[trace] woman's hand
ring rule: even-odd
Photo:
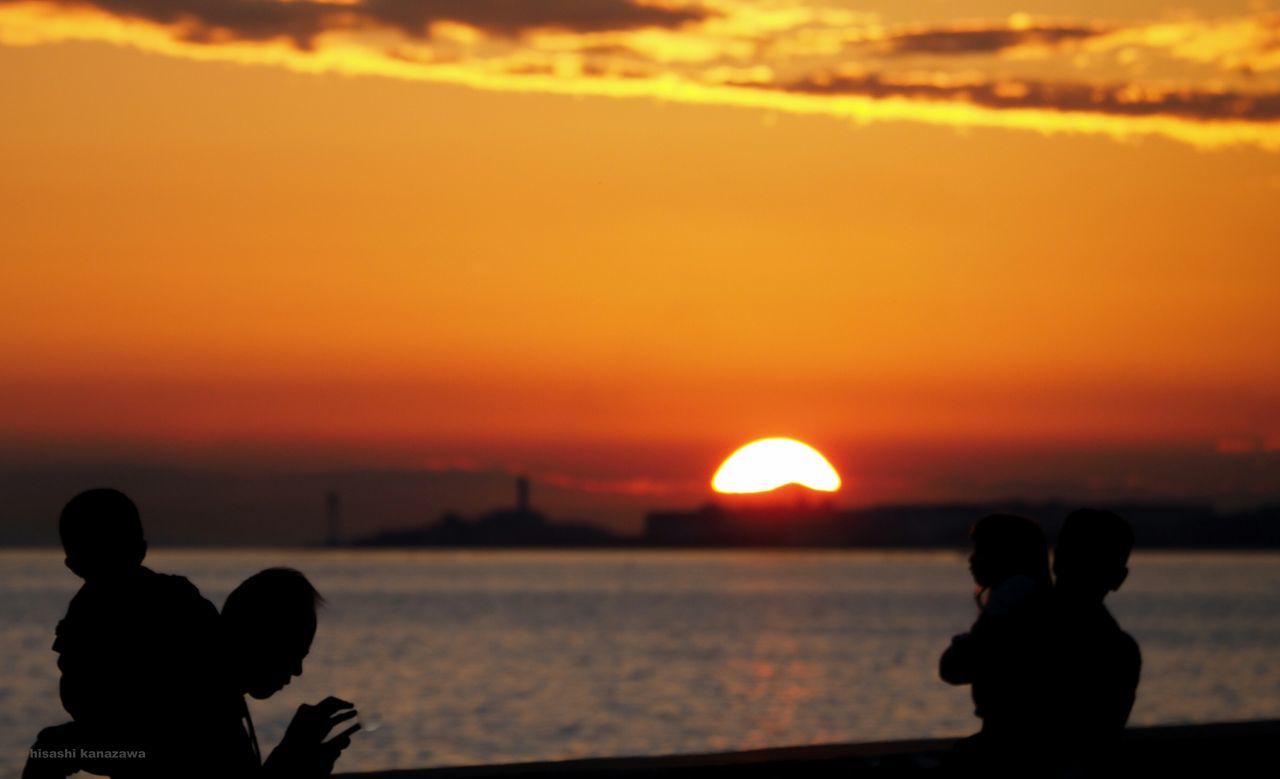
[[[268,775],[309,779],[329,776],[340,754],[350,743],[350,736],[361,727],[358,723],[346,728],[333,737],[329,737],[336,727],[356,717],[358,713],[352,703],[331,696],[315,705],[301,704],[289,725],[279,745],[265,762],[264,769]]]

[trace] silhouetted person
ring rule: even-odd
[[[289,568],[273,568],[259,572],[240,584],[226,599],[221,613],[224,642],[224,668],[227,693],[224,726],[231,724],[231,730],[225,731],[230,764],[227,771],[240,775],[260,775],[290,779],[306,779],[329,776],[340,753],[350,744],[350,735],[360,727],[356,723],[326,741],[334,727],[357,716],[352,704],[330,696],[317,705],[301,705],[276,750],[262,763],[251,717],[243,696],[265,699],[287,686],[293,676],[300,676],[317,629],[317,608],[324,600],[302,573]]]
[[[1128,574],[1127,562],[1135,540],[1129,523],[1113,512],[1082,508],[1069,515],[1061,528],[1054,551],[1055,596],[1054,639],[1059,761],[1090,776],[1114,768],[1114,753],[1134,703],[1142,664],[1138,644],[1121,629],[1104,604],[1105,595],[1120,588]]]
[[[80,769],[120,778],[172,776],[198,746],[199,732],[186,728],[185,708],[193,701],[210,700],[213,685],[207,672],[214,660],[218,634],[217,609],[184,577],[156,573],[142,565],[147,549],[138,510],[129,497],[114,489],[93,489],[75,496],[62,511],[58,524],[67,568],[85,580],[58,625],[53,648],[58,653],[61,701],[73,722],[43,730],[32,750],[74,750],[77,760],[29,760],[25,776],[63,776]],[[97,752],[130,753],[96,758]]]
[[[983,721],[981,731],[960,745],[958,764],[968,772],[985,771],[996,775],[1035,774],[1046,756],[1042,753],[1052,725],[1045,698],[1049,657],[1047,632],[1051,592],[1047,541],[1038,523],[1020,516],[995,514],[982,518],[970,531],[974,547],[970,560],[980,614],[968,633],[956,636],[940,659],[940,676],[950,684],[971,684],[976,715]]]

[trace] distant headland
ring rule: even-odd
[[[449,512],[433,522],[416,527],[388,530],[351,540],[351,546],[373,547],[608,548],[737,548],[929,548],[966,546],[969,527],[981,516],[996,512],[1021,514],[1038,520],[1052,538],[1065,515],[1080,505],[1065,501],[888,505],[845,509],[824,501],[744,507],[709,503],[698,508],[657,510],[648,513],[641,535],[621,535],[585,521],[554,521],[532,507],[528,479],[519,478],[515,506],[491,511],[473,519]],[[1280,504],[1237,513],[1222,513],[1206,503],[1108,503],[1132,523],[1141,548],[1280,549]]]

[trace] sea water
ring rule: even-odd
[[[216,605],[246,575],[281,564],[303,570],[328,600],[303,674],[270,700],[250,702],[264,753],[276,743],[297,705],[335,694],[357,703],[366,726],[337,764],[340,771],[570,758],[732,750],[769,746],[961,735],[977,729],[967,688],[948,686],[937,679],[937,656],[975,617],[971,581],[961,552],[646,551],[423,551],[159,550],[148,555],[151,568],[188,576]],[[1280,555],[1265,553],[1145,553],[1134,556],[1129,582],[1109,601],[1118,620],[1142,645],[1143,669],[1132,725],[1280,718]],[[53,631],[78,583],[54,550],[0,550],[0,776],[17,776],[39,728],[66,720],[58,700]]]

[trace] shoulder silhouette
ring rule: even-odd
[[[1092,755],[1091,760],[1107,759],[1105,753],[1116,744],[1128,719],[1135,700],[1141,665],[1140,651],[1134,639],[1122,630],[1104,604],[1105,596],[1121,587],[1128,575],[1128,560],[1135,540],[1130,524],[1113,512],[1082,508],[1069,515],[1061,528],[1054,551],[1055,595],[1055,692],[1061,752],[1078,763],[1081,755]]]
[[[142,564],[148,551],[138,510],[129,497],[114,489],[93,489],[77,495],[63,509],[58,524],[68,569],[85,580],[57,627],[53,648],[58,654],[61,700],[73,723],[42,733],[41,739],[88,752],[123,752],[129,755],[98,763],[91,755],[76,767],[116,777],[144,777],[170,775],[189,758],[195,733],[185,725],[190,706],[208,701],[219,631],[217,611],[186,578],[155,573]]]
[[[227,749],[238,756],[238,765],[261,766],[261,774],[274,777],[304,779],[329,776],[339,755],[350,743],[350,735],[361,727],[357,724],[338,729],[358,714],[351,703],[332,696],[314,705],[304,704],[299,708],[279,745],[263,763],[244,695],[263,700],[275,694],[301,674],[317,630],[317,610],[324,600],[303,573],[289,568],[271,568],[249,577],[227,597],[222,610],[227,684],[235,699],[236,738]]]
[[[939,662],[940,676],[951,684],[970,684],[976,713],[982,723],[980,732],[960,747],[965,770],[1013,774],[1027,770],[1049,735],[1051,722],[1045,698],[1045,684],[1050,660],[1047,630],[1051,591],[1047,541],[1038,524],[1022,516],[996,514],[982,518],[972,529],[973,550],[970,561],[980,611],[970,631],[955,637]]]

